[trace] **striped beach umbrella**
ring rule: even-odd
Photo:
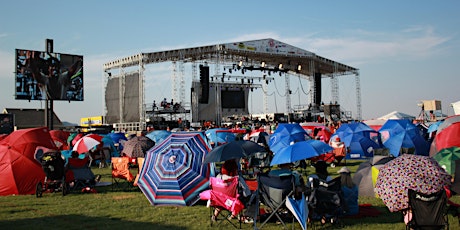
[[[163,141],[149,150],[146,155],[144,163],[139,177],[138,186],[153,206],[154,205],[189,206],[199,200],[199,193],[207,189],[210,176],[213,174],[209,164],[203,164],[204,158],[210,150],[210,147],[203,132],[174,132]]]

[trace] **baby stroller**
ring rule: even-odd
[[[65,166],[64,168],[65,163],[61,156],[61,153],[53,151],[43,153],[43,150],[38,150],[36,154],[36,158],[40,163],[45,173],[45,178],[43,182],[38,182],[36,186],[36,198],[42,197],[43,192],[61,192],[64,197],[68,192],[68,186],[65,180]]]

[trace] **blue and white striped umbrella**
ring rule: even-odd
[[[148,151],[139,177],[138,186],[152,205],[190,206],[199,200],[199,193],[207,189],[209,185],[209,177],[214,174],[210,164],[203,164],[204,158],[210,150],[210,147],[203,132],[178,132],[173,133],[160,143]]]

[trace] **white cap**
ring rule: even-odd
[[[350,173],[351,172],[348,168],[344,166],[345,167],[343,167],[337,172],[340,173]]]

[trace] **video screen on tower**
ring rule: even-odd
[[[222,108],[227,108],[244,109],[246,105],[245,102],[245,92],[242,90],[233,90],[235,91],[229,90],[222,90],[221,93],[221,102]]]
[[[83,56],[79,55],[62,54],[58,53],[50,53],[39,51],[16,49],[16,72],[15,76],[16,80],[15,99],[20,100],[46,100],[83,101]]]

